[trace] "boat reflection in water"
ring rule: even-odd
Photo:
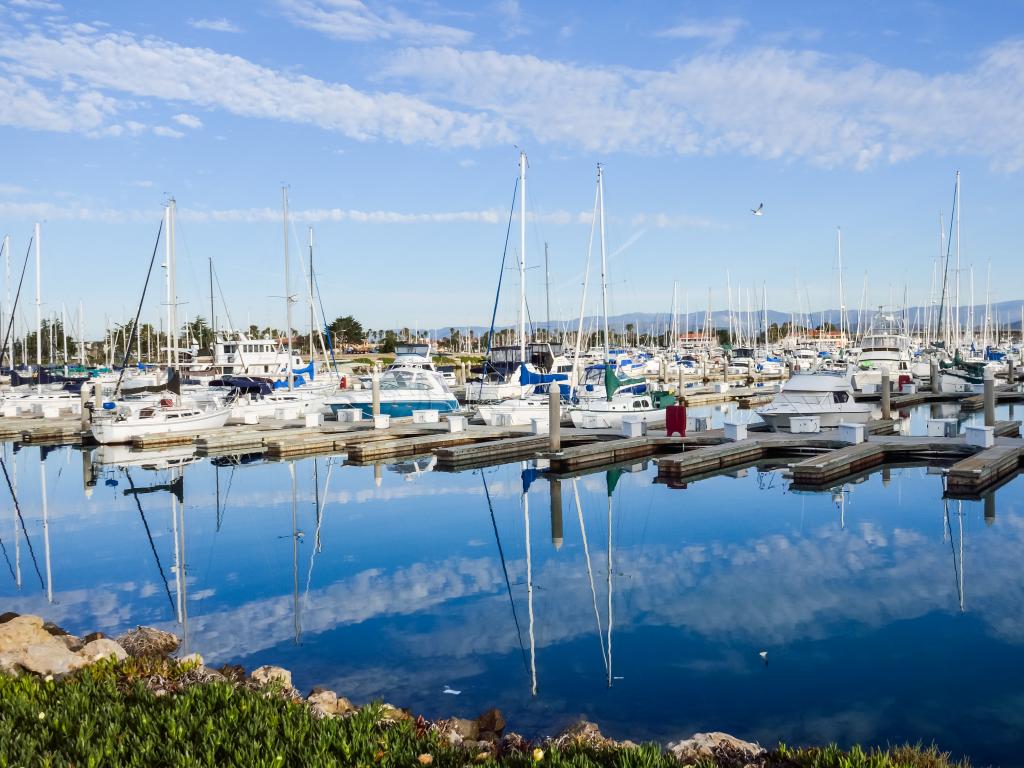
[[[114,636],[141,623],[175,631],[210,664],[284,665],[301,690],[323,684],[357,702],[388,699],[429,717],[470,716],[497,705],[521,733],[547,733],[583,713],[615,737],[665,741],[700,730],[720,729],[763,742],[893,744],[920,739],[989,764],[1012,762],[1021,747],[1019,731],[993,712],[1011,712],[1024,686],[1021,552],[1024,547],[1024,481],[1018,478],[979,499],[953,499],[944,492],[943,477],[922,467],[886,467],[816,492],[800,492],[787,480],[785,462],[688,482],[684,491],[657,484],[652,466],[555,475],[541,461],[460,473],[433,472],[430,458],[371,466],[345,465],[343,456],[272,463],[248,456],[198,460],[185,449],[139,455],[130,451],[7,449],[1,531],[7,568],[0,565],[0,597],[6,610],[43,615],[77,634],[99,630]]]

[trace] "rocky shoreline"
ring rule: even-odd
[[[0,672],[11,675],[32,674],[47,680],[59,680],[93,664],[106,661],[122,662],[131,658],[161,659],[176,666],[182,674],[173,676],[154,675],[145,681],[156,696],[172,695],[189,686],[220,682],[279,696],[308,707],[316,718],[345,718],[363,709],[334,691],[315,687],[306,697],[293,687],[291,672],[278,666],[262,666],[248,673],[238,665],[209,668],[198,653],[174,659],[181,643],[177,636],[154,628],[141,626],[113,639],[98,632],[80,638],[36,615],[0,614]],[[509,730],[500,709],[491,709],[472,719],[455,717],[430,721],[389,703],[363,705],[376,708],[382,721],[413,721],[418,730],[436,733],[454,747],[464,749],[478,761],[510,752],[531,754],[535,761],[542,759],[544,751],[553,747],[584,746],[603,750],[637,748],[635,742],[611,740],[602,735],[597,725],[583,720],[553,736],[532,741]],[[758,745],[721,733],[700,733],[665,746],[667,751],[686,765],[706,761],[734,765],[762,765],[767,751]]]

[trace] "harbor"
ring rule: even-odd
[[[982,4],[644,4],[358,0],[77,4],[59,0],[0,0],[0,366],[0,765],[456,768],[1024,768],[1024,573],[1024,268],[1014,224],[1024,191],[1024,44],[1015,32],[1019,0]]]

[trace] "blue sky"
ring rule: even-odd
[[[963,292],[974,264],[976,301],[983,302],[989,261],[994,301],[1019,298],[1023,270],[1017,228],[1024,164],[1024,39],[1020,37],[1021,2],[955,3],[698,3],[380,2],[349,0],[254,0],[244,3],[180,2],[174,4],[0,0],[0,231],[12,234],[14,260],[20,263],[34,220],[44,221],[43,295],[47,312],[86,303],[87,331],[128,316],[135,305],[166,196],[178,199],[181,313],[209,315],[206,260],[213,257],[234,324],[283,324],[280,185],[289,184],[294,220],[293,254],[315,226],[319,280],[327,316],[352,313],[371,328],[487,323],[490,314],[520,146],[529,154],[527,263],[536,267],[550,244],[553,316],[566,319],[577,314],[597,162],[605,163],[611,311],[669,311],[673,279],[693,311],[725,305],[726,274],[752,296],[765,284],[770,307],[786,311],[809,302],[812,309],[836,306],[835,227],[842,225],[848,306],[859,306],[865,272],[869,305],[887,302],[908,287],[912,301],[927,300],[941,213],[949,217],[955,169],[963,173]],[[543,314],[543,271],[527,277],[533,317]],[[514,273],[498,321],[514,321]],[[147,303],[147,319],[159,318],[161,286]],[[754,219],[748,210],[763,201],[767,215]]]

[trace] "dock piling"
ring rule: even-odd
[[[380,416],[381,399],[380,376],[379,372],[374,372],[372,379],[372,414],[374,418]]]
[[[563,534],[562,500],[561,489],[561,481],[556,478],[549,478],[550,504],[551,530],[551,539],[553,547],[556,551],[562,548],[564,539]]]
[[[995,426],[995,387],[994,372],[989,368],[985,368],[983,374],[984,426]]]
[[[880,385],[881,391],[881,399],[882,419],[886,420],[891,419],[891,404],[890,402],[891,394],[889,370],[883,369],[881,373],[881,381]]]
[[[929,360],[930,390],[932,393],[936,393],[940,392],[939,371],[938,361],[934,357]]]
[[[558,453],[561,449],[561,433],[560,389],[558,382],[551,382],[548,389],[549,399],[549,423],[548,427],[549,437],[549,448],[552,453]]]
[[[1009,384],[1012,385],[1014,384],[1016,379],[1015,372],[1015,363],[1012,357],[1011,358],[1008,354],[1007,359],[1007,379]]]

